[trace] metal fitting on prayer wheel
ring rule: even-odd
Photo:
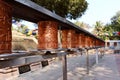
[[[11,47],[12,35],[11,31],[12,32],[11,30],[12,22],[12,7],[6,3],[2,0],[0,0],[0,54],[7,53],[11,53]]]
[[[53,21],[40,21],[38,24],[38,41],[39,45],[38,43],[38,49],[42,50],[49,49],[57,49],[58,47],[58,23]]]

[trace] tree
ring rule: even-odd
[[[105,32],[105,27],[101,21],[97,21],[94,27],[95,27],[93,31],[93,35],[94,34],[100,38],[104,40],[105,40],[105,36],[106,30]]]
[[[114,15],[111,19],[111,25],[113,30],[116,31],[120,31],[120,11],[118,11],[115,16]]]
[[[68,18],[73,19],[71,18],[75,19],[83,15],[86,10],[88,6],[88,5],[87,1],[83,0],[30,0],[48,9],[53,12],[54,12],[59,15],[65,18]]]
[[[91,27],[87,24],[83,22],[77,21],[73,24],[75,24],[80,27],[86,30],[89,30]]]

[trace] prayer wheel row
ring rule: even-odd
[[[58,32],[59,26],[57,22],[53,21],[40,21],[38,24],[38,36],[39,34],[38,39],[38,44],[39,42],[38,47],[38,49],[42,50],[49,49],[58,49],[59,44],[58,41],[58,37],[61,37],[61,42],[60,42],[62,47],[60,48],[68,48],[66,49],[75,48],[87,48],[91,47],[100,46],[102,43],[96,39],[92,37],[87,34],[83,33],[77,33],[75,30],[71,29],[62,29],[60,35],[62,36],[58,36]]]
[[[61,29],[60,32],[60,36],[58,36],[58,35],[59,23],[55,21],[39,21],[38,24],[38,49],[43,50],[53,49],[57,49],[59,48],[59,44],[58,37],[62,40],[60,40],[61,42],[61,48],[68,48],[66,49],[73,48],[78,48],[91,47],[98,46],[102,44],[103,43],[97,40],[98,39],[93,38],[87,34],[86,35],[83,31],[83,33],[79,33],[72,29]],[[11,44],[12,38],[11,28],[12,22],[12,7],[6,3],[2,0],[0,0],[0,54],[7,53],[11,53],[11,48],[12,48]]]

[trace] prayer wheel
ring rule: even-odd
[[[79,32],[78,37],[77,46],[78,48],[82,48],[82,34],[80,33]]]
[[[41,21],[39,22],[38,23],[38,49],[42,50],[49,49],[57,49],[58,47],[58,23],[53,21]]]
[[[94,47],[94,42],[95,44],[94,38],[91,38],[91,47]]]
[[[75,36],[75,46],[76,48],[80,48],[80,45],[81,39],[78,39],[81,37],[79,33],[76,33]]]
[[[85,47],[88,48],[90,44],[89,39],[89,38],[86,34],[85,39]]]
[[[75,34],[76,36],[75,31],[76,30],[69,29],[67,30],[62,30],[62,48],[75,48],[76,46],[75,47],[76,44],[76,40],[75,42],[76,39]]]
[[[103,42],[103,46],[105,46],[105,42]]]
[[[11,31],[12,21],[12,7],[8,4],[1,0],[0,1],[0,54],[7,53],[11,53],[11,47],[12,35]]]
[[[93,38],[93,45],[95,48],[96,44],[96,40],[97,39]]]
[[[75,48],[75,31],[71,29],[69,31],[68,29],[67,39],[68,45],[67,43],[67,48]]]
[[[62,41],[61,39],[62,47],[63,48],[67,48],[67,38],[68,30],[62,30],[61,34],[62,36]]]
[[[85,46],[85,42],[86,44],[85,39],[85,34],[81,34],[81,45],[83,49]]]
[[[92,47],[92,40],[90,39],[92,39],[89,35],[89,47]]]
[[[99,46],[99,42],[100,41],[96,40],[96,46]]]

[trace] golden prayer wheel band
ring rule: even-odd
[[[0,1],[0,54],[7,53],[11,53],[11,47],[12,35],[11,31],[12,32],[11,30],[12,22],[12,7],[8,4],[1,0]]]
[[[58,47],[58,23],[53,21],[42,21],[38,22],[38,41],[39,45],[38,43],[38,49],[57,49]]]

